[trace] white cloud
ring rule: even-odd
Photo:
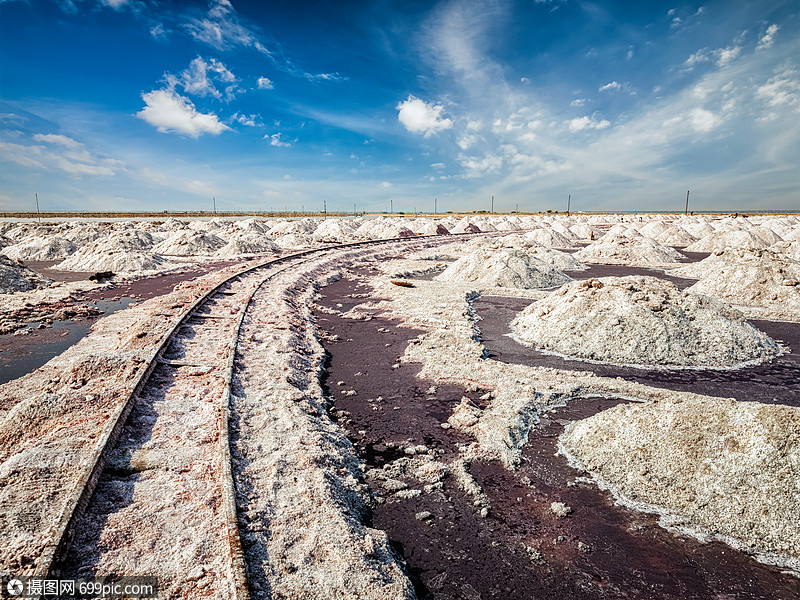
[[[443,106],[424,102],[410,94],[407,99],[396,106],[396,110],[398,110],[398,120],[405,126],[407,130],[413,133],[423,133],[425,138],[434,134],[452,127],[453,123],[449,118],[443,118]]]
[[[167,32],[165,26],[161,23],[159,23],[150,28],[150,34],[154,39],[159,40],[165,40]]]
[[[499,171],[503,165],[503,161],[502,157],[487,153],[483,158],[471,157],[459,155],[458,159],[465,171],[465,178],[476,178]]]
[[[585,105],[588,99],[584,98],[580,98],[573,100],[570,104],[570,106],[575,107],[581,107]]]
[[[63,135],[53,134],[36,134],[32,136],[34,141],[43,143],[56,144],[72,149],[80,148],[82,145],[73,139]]]
[[[257,85],[258,89],[273,89],[274,86],[272,81],[266,77],[259,77],[257,81]]]
[[[111,7],[115,10],[119,10],[129,3],[129,0],[100,0],[103,5]]]
[[[691,126],[696,132],[703,133],[707,133],[718,127],[722,122],[722,118],[710,111],[702,108],[695,108],[690,111],[688,115],[688,119]]]
[[[125,167],[121,161],[109,158],[102,158],[86,150],[82,144],[73,139],[63,135],[53,134],[36,134],[31,137],[38,145],[30,145],[11,143],[0,143],[0,158],[27,168],[41,169],[47,171],[60,170],[71,175],[112,176]]]
[[[384,181],[379,185],[383,188],[390,188],[392,187],[392,183],[385,181]]]
[[[252,115],[246,115],[238,113],[234,113],[233,119],[243,125],[251,127],[256,127],[261,125],[259,116],[254,114]]]
[[[432,163],[430,166],[435,169],[444,169],[446,165],[445,164],[441,162],[436,162],[438,163]]]
[[[755,50],[761,50],[769,48],[773,46],[774,42],[774,38],[778,31],[780,27],[776,24],[772,24],[767,28],[766,32],[760,40]]]
[[[228,101],[233,99],[237,90],[236,84],[237,80],[231,71],[221,62],[213,58],[207,61],[200,57],[196,57],[184,71],[177,77],[166,75],[166,79],[170,88],[180,84],[186,93],[201,96],[211,96],[221,100],[223,95],[212,80],[225,85],[225,96]]]
[[[604,129],[611,125],[609,121],[602,119],[597,121],[594,117],[584,116],[582,117],[573,119],[567,122],[568,128],[570,132],[576,132],[591,129]]]
[[[288,147],[292,145],[288,142],[281,141],[282,134],[280,132],[275,134],[270,135],[268,134],[263,137],[266,139],[268,139],[271,146],[280,147]]]
[[[622,85],[615,81],[612,81],[600,87],[597,91],[617,91],[621,89]]]
[[[154,126],[161,132],[174,132],[196,138],[205,133],[217,135],[230,128],[220,122],[216,115],[199,113],[192,102],[188,99],[181,96],[171,89],[159,89],[141,95],[146,105],[136,116]]]
[[[765,83],[756,89],[756,97],[765,102],[768,106],[775,107],[783,106],[796,107],[800,107],[800,75],[796,69],[787,66],[779,70]]]
[[[715,51],[716,61],[717,66],[721,67],[726,65],[733,61],[741,53],[741,46],[731,46],[733,47],[721,48]]]

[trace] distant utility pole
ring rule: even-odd
[[[215,197],[212,197],[213,214],[216,215]]]
[[[491,208],[490,212],[493,213],[494,211],[494,197],[492,194],[491,199]]]
[[[567,214],[569,217],[570,212],[571,196],[571,194],[568,195],[568,201]]]
[[[519,207],[517,202],[515,205],[515,212],[519,213]]]
[[[434,201],[434,214],[437,214],[437,198],[435,198]]]
[[[393,213],[393,201],[394,200],[390,199],[390,214]]]
[[[38,193],[35,193],[36,204],[37,210],[37,214],[38,222],[41,223],[41,219],[39,207],[38,198]]]
[[[356,204],[354,201],[353,206],[353,214],[355,217],[356,213]]]
[[[685,210],[685,214],[688,214],[689,193],[689,190],[687,190],[686,203]]]
[[[324,212],[324,219],[328,218],[327,217],[327,208],[326,199],[323,199],[324,207],[323,214]]]

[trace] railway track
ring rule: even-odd
[[[243,321],[255,293],[277,275],[332,250],[342,250],[401,243],[448,241],[434,236],[423,238],[403,238],[347,244],[292,254],[249,267],[216,285],[190,305],[155,346],[145,369],[141,369],[128,394],[111,415],[75,485],[71,496],[30,574],[42,577],[92,577],[102,554],[104,571],[121,573],[134,564],[139,572],[158,572],[146,569],[148,561],[168,561],[176,565],[203,562],[199,572],[192,572],[182,594],[180,581],[171,592],[196,597],[249,598],[245,561],[239,537],[236,500],[228,433],[229,409],[235,354]],[[176,534],[175,556],[125,554],[132,540],[151,537],[150,548],[156,548],[158,536]],[[156,508],[168,516],[169,521],[182,523],[182,535],[154,516]],[[205,531],[201,541],[191,539],[196,526],[192,524],[216,524]],[[107,529],[117,532],[109,539]],[[196,582],[202,578],[202,590]]]

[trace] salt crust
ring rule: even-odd
[[[0,254],[0,293],[4,294],[12,292],[33,290],[39,288],[44,288],[50,286],[54,281],[25,266],[21,263],[4,255]]]
[[[245,545],[250,548],[248,558],[261,588],[271,590],[272,597],[305,599],[348,598],[414,598],[413,588],[391,554],[386,533],[362,525],[369,499],[361,465],[344,431],[330,420],[318,378],[324,362],[324,351],[315,336],[309,304],[315,293],[315,286],[334,277],[342,263],[368,251],[361,250],[317,260],[306,268],[306,276],[281,274],[256,296],[239,345],[241,365],[233,389],[240,430],[233,455],[242,457],[242,475],[237,484]]]
[[[760,561],[800,570],[800,479],[796,476],[800,457],[800,409],[752,402],[738,402],[731,399],[700,398],[684,400],[669,399],[643,404],[619,405],[588,418],[568,425],[560,438],[559,451],[570,459],[573,465],[587,471],[623,503],[662,514],[662,525],[710,539],[720,539],[757,557]]]
[[[6,517],[0,521],[0,564],[9,565],[25,556],[36,559],[50,528],[62,511],[78,473],[78,465],[84,464],[93,450],[95,441],[87,436],[87,432],[101,431],[113,409],[128,393],[131,382],[149,354],[152,344],[165,333],[173,319],[192,302],[194,297],[231,274],[237,267],[217,271],[189,284],[177,286],[174,292],[115,313],[96,322],[88,336],[34,372],[0,386],[0,478],[8,484],[0,487],[0,513]]]
[[[670,275],[700,279],[688,291],[715,297],[736,306],[749,317],[793,321],[800,321],[800,262],[787,257],[783,254],[769,249],[728,249],[717,251],[698,263],[691,264],[669,271]]]
[[[589,279],[565,285],[546,298],[531,305],[519,314],[511,324],[515,339],[524,344],[571,358],[631,366],[655,366],[663,368],[714,368],[737,367],[770,360],[781,353],[777,344],[746,321],[741,312],[711,298],[681,291],[673,283],[653,277],[630,276]]]
[[[548,288],[560,285],[570,280],[562,271],[520,250],[484,247],[458,259],[442,273],[434,278],[439,282],[470,282],[480,286],[494,286],[518,288]]]
[[[640,235],[634,230],[631,235],[624,235],[610,232],[598,240],[573,254],[574,258],[582,262],[606,264],[621,264],[633,266],[659,266],[672,265],[685,257],[677,251],[670,247],[662,245],[654,240]]]

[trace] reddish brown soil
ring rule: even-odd
[[[492,500],[492,512],[484,519],[452,479],[445,479],[443,490],[400,501],[387,500],[373,511],[372,525],[386,531],[396,552],[403,557],[420,598],[582,599],[587,598],[734,598],[739,599],[796,598],[800,592],[800,581],[720,544],[702,544],[694,540],[677,537],[657,526],[654,517],[615,506],[610,496],[590,484],[574,482],[579,473],[568,466],[563,458],[554,456],[556,440],[566,422],[593,414],[618,402],[594,399],[574,402],[569,408],[560,409],[533,434],[523,453],[524,462],[518,472],[510,472],[495,463],[473,465],[472,473]],[[340,336],[341,341],[324,343],[330,357],[323,383],[333,399],[332,413],[343,410],[353,440],[367,465],[377,467],[400,456],[398,449],[387,447],[386,442],[420,443],[445,452],[445,459],[456,455],[458,445],[468,441],[463,434],[439,427],[464,394],[479,402],[480,391],[468,393],[456,386],[440,386],[434,397],[426,393],[431,383],[417,380],[418,367],[408,364],[392,370],[407,341],[420,333],[386,319],[351,320],[317,310],[316,318],[322,331]],[[359,301],[349,295],[367,291],[344,279],[323,289],[322,306],[347,310]],[[568,518],[556,518],[549,507],[552,501],[563,501],[575,510]],[[339,381],[358,392],[356,396],[344,396]],[[415,518],[423,510],[434,515],[429,521]],[[578,541],[590,545],[591,552],[578,550]],[[541,553],[532,559],[524,545]]]

